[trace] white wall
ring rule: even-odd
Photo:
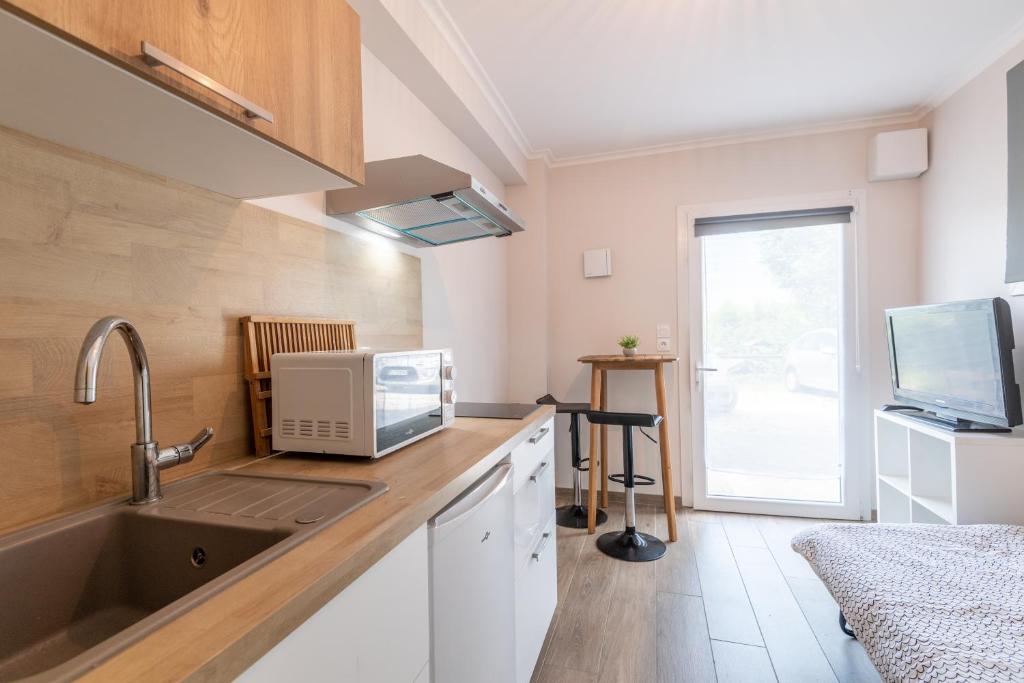
[[[1010,287],[1003,282],[1006,251],[1007,178],[1007,126],[1006,71],[1024,59],[1024,44],[1020,44],[937,107],[924,122],[930,129],[930,168],[921,179],[922,252],[921,285],[922,303],[999,296],[1007,298],[1011,305],[1018,348],[1024,345],[1024,299],[1010,297]],[[1021,354],[1017,352],[1015,365],[1018,379],[1022,376]]]
[[[422,258],[423,344],[429,347],[454,347],[459,374],[456,387],[461,401],[503,401],[508,394],[508,370],[506,256],[505,240],[485,239],[433,249],[417,249],[400,245],[325,215],[323,192],[255,201],[262,206],[295,216],[392,248],[413,254]],[[365,156],[367,161],[420,153],[472,174],[498,195],[504,197],[505,186],[466,146],[365,47],[362,51]]]
[[[677,321],[676,277],[687,277],[685,265],[677,272],[677,206],[817,193],[864,188],[867,199],[865,290],[869,344],[864,356],[872,406],[890,398],[882,315],[883,308],[917,301],[918,181],[867,182],[867,145],[873,130],[855,130],[773,140],[552,169],[548,175],[549,291],[549,390],[563,400],[588,401],[590,377],[576,359],[586,353],[618,352],[614,341],[623,333],[639,334],[646,350],[652,350],[657,324],[666,323],[679,332],[673,346],[684,362],[669,374],[673,448],[678,476],[676,487],[686,503],[693,501],[688,422],[679,423],[678,401],[689,411],[688,316]],[[655,410],[651,373],[611,373],[609,399],[612,409]],[[611,247],[614,275],[608,279],[583,280],[580,256],[584,248]],[[636,442],[639,472],[658,472],[657,447],[641,438]],[[569,485],[567,457],[558,458],[560,486]],[[858,415],[859,428],[872,429],[867,401]],[[567,453],[567,437],[561,424],[558,433],[560,453]],[[618,445],[612,438],[612,463],[618,463]],[[678,375],[681,370],[684,380],[679,392]],[[861,456],[872,461],[870,451]]]
[[[508,268],[509,400],[514,402],[531,403],[548,392],[548,349],[551,321],[549,317],[548,244],[547,214],[548,210],[547,180],[549,171],[542,160],[531,160],[528,165],[528,184],[508,187],[507,203],[527,222],[526,232],[514,235],[508,239]]]

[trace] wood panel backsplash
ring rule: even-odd
[[[241,315],[273,314],[355,319],[360,345],[413,346],[422,344],[420,259],[248,204],[0,128],[0,530],[129,492],[129,446],[134,439],[132,378],[127,353],[120,338],[112,338],[106,350],[95,405],[73,403],[74,365],[83,336],[97,318],[115,313],[133,321],[141,332],[152,365],[155,438],[166,444],[186,440],[205,424],[215,428],[215,439],[189,464],[163,473],[176,476],[251,452],[248,399],[242,373]]]

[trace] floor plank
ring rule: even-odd
[[[717,640],[712,642],[712,646],[718,683],[776,683],[777,680],[766,648]]]
[[[595,537],[591,536],[583,543],[574,574],[563,602],[547,654],[546,659],[565,668],[596,674],[600,672],[606,630],[605,626],[614,595],[611,589],[621,562],[601,553],[594,543]],[[571,533],[579,530],[567,530]]]
[[[755,518],[757,525],[767,545],[783,574],[788,577],[817,578],[813,571],[804,559],[791,549],[791,539],[799,532],[823,521],[818,520],[795,518],[771,517],[764,516]]]
[[[658,630],[656,594],[654,588],[656,584],[656,562],[635,563],[618,561],[618,570],[612,590],[613,599],[609,608],[599,679],[599,683],[618,683],[624,681],[653,681],[657,674],[657,662]],[[637,529],[644,533],[653,533],[656,525],[653,506],[637,505]]]
[[[703,602],[699,597],[669,593],[657,593],[657,679],[659,683],[675,683],[684,681],[694,683],[708,681],[713,683],[716,679],[714,659],[705,615]]]
[[[797,601],[816,636],[837,677],[841,683],[869,683],[881,680],[862,646],[854,639],[849,637],[840,630],[838,623],[838,606],[821,581],[817,579],[787,577],[788,582]]]
[[[770,551],[759,548],[735,547],[734,550],[738,567],[762,632],[765,645],[780,683],[795,682],[808,682],[823,683],[837,680],[831,667]]]
[[[748,515],[728,513],[720,513],[720,520],[725,530],[731,546],[740,546],[766,548],[767,545],[755,519]]]
[[[669,543],[667,555],[656,563],[657,591],[696,596],[701,596],[700,583],[690,535],[687,528],[688,518],[685,510],[681,509],[676,514],[678,534],[678,540],[674,543]],[[662,539],[668,539],[667,522],[664,514],[657,514],[657,536]]]
[[[687,525],[691,535],[706,613],[710,638],[754,645],[763,645],[763,640],[723,526],[717,523],[693,522]]]
[[[791,536],[818,521],[683,510],[678,513],[680,540],[669,546],[667,555],[655,562],[631,564],[604,556],[584,530],[558,528],[559,603],[533,678],[534,683],[611,683],[718,681],[780,681],[878,681],[878,677],[859,643],[842,635],[837,628],[834,601],[803,559],[788,547]],[[647,503],[638,506],[638,527],[664,537],[667,523],[656,507]],[[599,529],[600,534],[621,529],[622,502],[614,502],[609,512],[612,521]]]
[[[597,675],[593,673],[583,672],[548,663],[539,670],[538,674],[534,676],[532,683],[597,683]]]

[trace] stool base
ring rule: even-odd
[[[587,506],[571,504],[556,508],[556,523],[558,526],[578,529],[583,529],[588,527],[588,513]],[[596,525],[599,526],[607,521],[607,515],[605,511],[598,509],[596,515]]]
[[[631,562],[643,562],[656,560],[662,557],[667,551],[667,546],[663,541],[651,535],[628,529],[620,532],[612,532],[601,535],[597,540],[597,547],[605,554],[618,559]]]

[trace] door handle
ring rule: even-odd
[[[531,556],[531,560],[539,561],[547,545],[552,533],[548,532],[542,535],[542,539]]]
[[[712,372],[718,372],[718,368],[699,366],[695,366],[694,382],[695,386],[701,386],[701,377],[703,373]]]
[[[165,66],[186,78],[206,88],[216,94],[241,107],[248,118],[260,118],[272,124],[274,120],[273,114],[267,110],[259,106],[176,58],[149,43],[142,41],[141,46],[141,51],[144,61],[150,66]]]
[[[548,427],[544,427],[528,439],[530,444],[535,444],[542,440],[551,429]]]
[[[530,481],[534,482],[538,481],[539,478],[544,469],[549,465],[547,460],[541,462],[539,466],[535,470],[529,477]]]
[[[441,513],[428,523],[431,529],[439,529],[448,525],[457,523],[471,515],[501,491],[509,482],[513,466],[505,464],[494,469],[491,475],[485,480],[472,489],[473,493],[484,492],[480,497],[468,494],[457,503]]]

